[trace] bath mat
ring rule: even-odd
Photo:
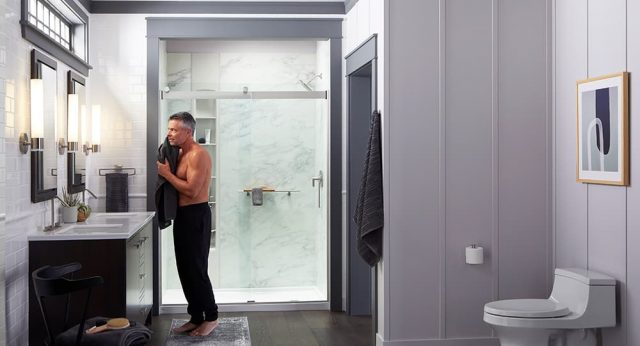
[[[206,346],[250,346],[251,344],[248,321],[246,316],[240,317],[234,317],[218,318],[219,325],[212,333],[205,337],[197,336],[198,337],[189,336],[188,333],[178,334],[173,333],[173,329],[189,321],[185,319],[173,319],[165,345],[170,346],[195,345]]]

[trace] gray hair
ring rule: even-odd
[[[182,123],[183,128],[187,128],[191,129],[193,135],[194,132],[195,134],[195,130],[196,122],[193,116],[188,112],[179,112],[174,114],[169,117],[169,120],[180,120]]]

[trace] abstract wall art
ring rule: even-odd
[[[629,75],[627,71],[615,74],[582,80],[577,82],[577,165],[576,173],[578,182],[614,185],[629,185],[629,173],[628,84]]]

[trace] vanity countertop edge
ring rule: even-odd
[[[84,222],[65,224],[55,230],[46,232],[41,230],[33,230],[27,233],[27,237],[28,241],[58,241],[83,240],[130,239],[154,218],[156,212],[150,211],[146,212],[97,213],[94,213]],[[83,233],[82,229],[91,230]]]

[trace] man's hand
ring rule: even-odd
[[[166,178],[172,174],[171,172],[171,168],[167,159],[165,164],[164,162],[164,164],[159,161],[157,161],[157,164],[158,174],[163,177]]]

